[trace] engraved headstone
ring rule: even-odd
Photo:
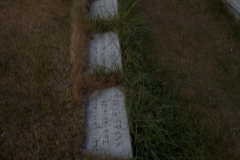
[[[240,0],[227,0],[227,2],[229,5],[231,11],[239,21],[240,19]]]
[[[90,6],[90,17],[92,18],[99,17],[103,19],[107,19],[111,17],[112,17],[117,14],[118,10],[118,5],[117,0],[93,0],[93,1]]]
[[[96,68],[102,67],[105,71],[108,71],[118,69],[122,69],[121,57],[120,52],[120,46],[119,39],[116,33],[112,32],[107,32],[103,33],[94,35],[92,39],[89,44],[89,70],[91,71],[95,69]]]
[[[87,104],[87,131],[86,146],[86,150],[96,155],[109,156],[117,157],[123,159],[127,159],[132,158],[132,150],[131,146],[129,130],[128,125],[128,121],[125,106],[125,101],[124,103],[125,98],[122,87],[112,87],[103,90],[94,92],[89,98]]]

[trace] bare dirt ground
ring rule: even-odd
[[[85,13],[86,1],[54,0],[40,0],[42,1],[24,0],[19,1],[15,0],[0,1],[0,100],[0,159],[81,159],[81,154],[80,149],[83,141],[83,116],[84,110],[83,105],[82,92],[79,87],[81,83],[81,67],[77,66],[81,61],[75,62],[84,55],[84,50],[85,40],[81,28],[76,28],[77,23],[76,14],[80,15]]]
[[[199,0],[188,0],[184,1],[174,0],[150,0],[142,1],[138,6],[145,11],[144,15],[147,15],[148,23],[154,31],[159,48],[159,60],[163,67],[170,70],[161,76],[164,82],[172,85],[176,92],[183,100],[182,106],[184,110],[194,115],[200,115],[200,123],[220,139],[216,144],[220,146],[221,152],[225,152],[228,159],[236,159],[240,157],[240,138],[239,134],[240,124],[240,89],[239,85],[240,77],[240,42],[231,31],[231,25],[233,22],[220,13],[217,16],[210,12],[211,5],[205,1]],[[209,154],[211,157],[211,150],[209,150]],[[219,157],[212,157],[213,159]]]

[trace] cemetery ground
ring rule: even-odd
[[[235,22],[233,16],[229,14],[224,5],[221,1],[193,0],[180,1],[172,0],[164,0],[160,1],[154,0],[151,0],[140,3],[140,8],[148,10],[143,14],[147,16],[148,23],[153,30],[159,50],[157,56],[162,69],[160,76],[163,82],[167,86],[171,86],[173,92],[178,98],[181,110],[186,113],[194,117],[193,125],[197,126],[194,130],[200,133],[203,128],[210,139],[203,139],[203,143],[205,147],[208,159],[238,159],[240,156],[240,122],[240,62],[240,30],[239,23]],[[211,144],[216,151],[206,146]]]
[[[135,159],[237,159],[240,155],[240,140],[239,136],[240,122],[239,108],[240,104],[240,66],[239,62],[240,40],[239,26],[225,10],[223,5],[218,1],[187,0],[183,2],[175,0],[156,0],[140,1],[136,4],[123,0],[119,0],[119,15],[108,22],[97,20],[93,22],[86,18],[88,6],[87,0],[44,0],[40,2],[29,0],[15,1],[0,1],[0,55],[1,93],[0,124],[0,159],[83,159],[84,126],[84,95],[91,91],[117,85],[123,85],[126,90],[126,107],[128,114],[130,131]],[[85,72],[87,51],[85,47],[93,32],[103,32],[101,31],[113,30],[118,33],[120,39],[122,54],[123,72],[119,71],[106,74],[100,70],[91,75]],[[91,157],[90,153],[85,153],[88,159],[96,159],[96,157]]]
[[[0,87],[0,97],[1,101],[0,110],[0,159],[81,159],[80,150],[80,143],[83,138],[83,109],[81,106],[81,91],[78,85],[81,78],[81,72],[76,73],[77,64],[82,62],[75,62],[70,56],[74,49],[74,45],[78,44],[78,50],[81,50],[81,44],[85,43],[80,33],[76,42],[70,46],[71,42],[72,26],[72,11],[73,2],[66,0],[43,0],[39,1],[31,0],[23,0],[19,1],[14,0],[0,1]],[[75,6],[86,6],[84,1],[80,1],[81,4],[75,4]]]

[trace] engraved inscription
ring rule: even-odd
[[[105,117],[103,118],[102,119],[102,125],[107,125],[108,123],[108,119],[109,118]]]
[[[119,105],[120,104],[118,99],[113,99],[112,103],[113,107],[113,108],[117,108]]]
[[[97,127],[97,115],[93,114],[92,117],[91,122],[90,120],[90,125],[94,126],[92,127]]]
[[[122,69],[121,58],[120,52],[120,48],[119,39],[116,33],[112,32],[106,32],[102,34],[98,34],[94,35],[92,40],[90,41],[89,46],[89,70],[91,71],[95,69],[95,68],[102,67],[105,71],[114,70],[117,68]]]
[[[89,99],[87,103],[87,122],[88,132],[86,142],[86,150],[95,153],[93,154],[98,154],[103,155],[108,154],[121,158],[132,158],[132,151],[128,126],[124,100],[125,98],[121,87],[114,87],[106,89],[100,91],[96,91]]]
[[[121,129],[122,125],[121,124],[121,120],[117,120],[113,122],[114,124],[113,128],[114,127],[116,129]]]
[[[120,115],[120,111],[116,111],[112,112],[112,117],[115,118]]]
[[[96,98],[92,100],[92,102],[91,107],[94,112],[98,111],[97,110],[97,99]]]
[[[104,146],[109,145],[109,136],[108,129],[107,129],[103,131],[103,144]]]

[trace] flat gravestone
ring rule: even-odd
[[[92,39],[89,44],[89,70],[92,71],[97,68],[102,68],[106,71],[114,70],[119,69],[121,70],[122,68],[121,58],[120,51],[120,46],[119,39],[116,33],[112,32],[107,32],[103,33],[94,35]]]
[[[233,13],[239,21],[240,19],[240,0],[227,0],[228,5],[229,4],[231,12],[233,12]]]
[[[125,106],[125,101],[124,103],[125,98],[122,87],[113,87],[102,90],[94,92],[89,98],[87,102],[87,127],[86,150],[91,153],[95,155],[109,156],[124,159],[128,159],[132,158],[132,150],[131,146],[129,130],[128,125],[128,121]]]
[[[118,5],[117,0],[93,0],[93,1],[90,5],[90,17],[93,18],[99,17],[99,18],[103,19],[107,19],[111,17],[112,17],[117,14],[118,10]]]

